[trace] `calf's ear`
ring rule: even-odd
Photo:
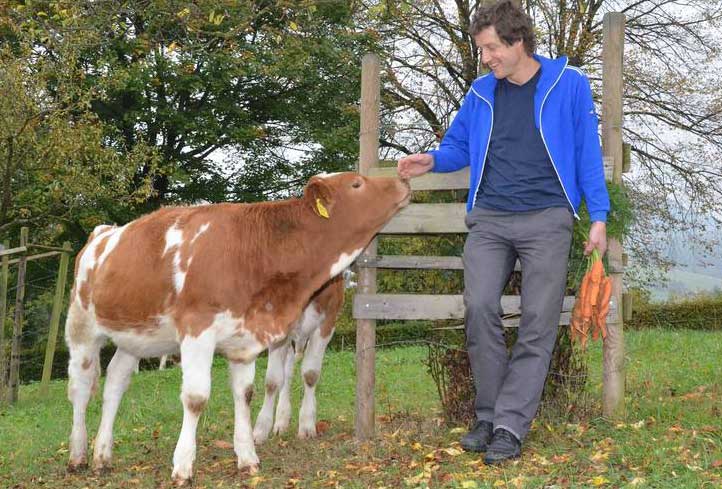
[[[304,198],[307,203],[318,216],[327,219],[331,216],[334,205],[334,193],[332,187],[323,179],[314,177],[309,181],[304,190]]]

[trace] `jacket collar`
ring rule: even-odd
[[[534,57],[541,65],[541,75],[537,85],[536,96],[546,94],[551,88],[567,65],[567,57],[563,56],[556,59],[551,59],[534,53]],[[476,95],[485,99],[493,105],[495,86],[496,88],[497,80],[491,72],[476,79],[472,84],[471,89]]]

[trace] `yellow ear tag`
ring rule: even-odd
[[[317,198],[316,201],[317,209],[319,214],[323,217],[327,219],[329,218],[329,214],[327,209],[326,209],[322,203],[320,198]]]

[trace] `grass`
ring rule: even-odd
[[[699,488],[722,486],[722,337],[722,333],[689,331],[646,330],[627,332],[627,418],[621,422],[608,422],[596,416],[573,424],[544,414],[535,422],[520,460],[493,469],[482,464],[478,455],[460,452],[457,441],[464,429],[442,424],[435,386],[425,369],[426,347],[412,347],[382,350],[377,353],[377,436],[372,442],[358,443],[353,438],[355,374],[353,352],[329,352],[317,392],[319,419],[329,422],[329,430],[313,441],[296,440],[294,424],[285,436],[273,438],[258,448],[262,471],[254,477],[236,473],[232,442],[233,412],[225,362],[219,358],[214,366],[212,397],[199,426],[194,488],[238,487],[511,487],[611,487]],[[172,455],[182,416],[179,398],[180,369],[141,373],[135,376],[121,407],[115,428],[114,470],[100,477],[88,472],[73,475],[65,474],[71,408],[65,397],[65,381],[52,382],[49,398],[40,398],[36,384],[22,387],[19,404],[0,410],[0,488],[168,487]],[[592,377],[589,387],[596,399],[601,398],[601,347],[596,343],[589,352]],[[100,395],[92,400],[88,412],[89,435],[93,437],[99,421]],[[261,393],[265,359],[258,364],[256,392]],[[299,405],[301,386],[294,386],[294,410]],[[262,399],[254,398],[254,417]]]

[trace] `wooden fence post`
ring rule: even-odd
[[[356,439],[363,440],[373,437],[375,426],[375,399],[374,395],[375,379],[375,333],[376,321],[372,319],[358,319],[356,325],[356,367],[357,371],[355,433]],[[380,60],[376,54],[366,54],[362,61],[362,72],[360,118],[360,142],[359,173],[368,174],[370,169],[378,166],[380,96]],[[358,293],[373,295],[376,291],[376,270],[371,268],[361,268],[358,272]],[[361,260],[377,254],[377,240],[374,239],[361,256]]]
[[[48,385],[51,377],[53,362],[57,341],[57,337],[66,284],[68,267],[71,249],[70,242],[66,241],[63,245],[63,252],[61,255],[55,293],[49,328],[48,343],[47,343],[43,370],[40,391],[42,396],[47,395]]]
[[[603,19],[603,99],[602,142],[605,156],[612,157],[614,162],[612,182],[616,184],[622,184],[623,152],[622,128],[623,122],[623,67],[624,33],[625,18],[623,13],[606,13]],[[612,298],[617,308],[616,320],[607,325],[608,334],[603,347],[603,416],[612,419],[624,417],[624,403],[625,381],[623,319],[622,282],[623,267],[622,260],[622,245],[619,240],[609,239],[607,256],[613,283]]]
[[[19,259],[14,322],[10,366],[9,389],[9,399],[11,403],[15,403],[18,399],[20,356],[20,344],[22,332],[24,307],[25,279],[27,257],[24,252]],[[28,239],[28,227],[22,227],[20,237],[20,247],[27,247]]]
[[[8,374],[5,340],[5,324],[7,309],[7,298],[9,271],[9,255],[2,255],[2,267],[0,273],[0,405],[6,400],[6,394],[8,383],[7,372]],[[4,250],[9,248],[9,242],[5,241],[2,245]]]

